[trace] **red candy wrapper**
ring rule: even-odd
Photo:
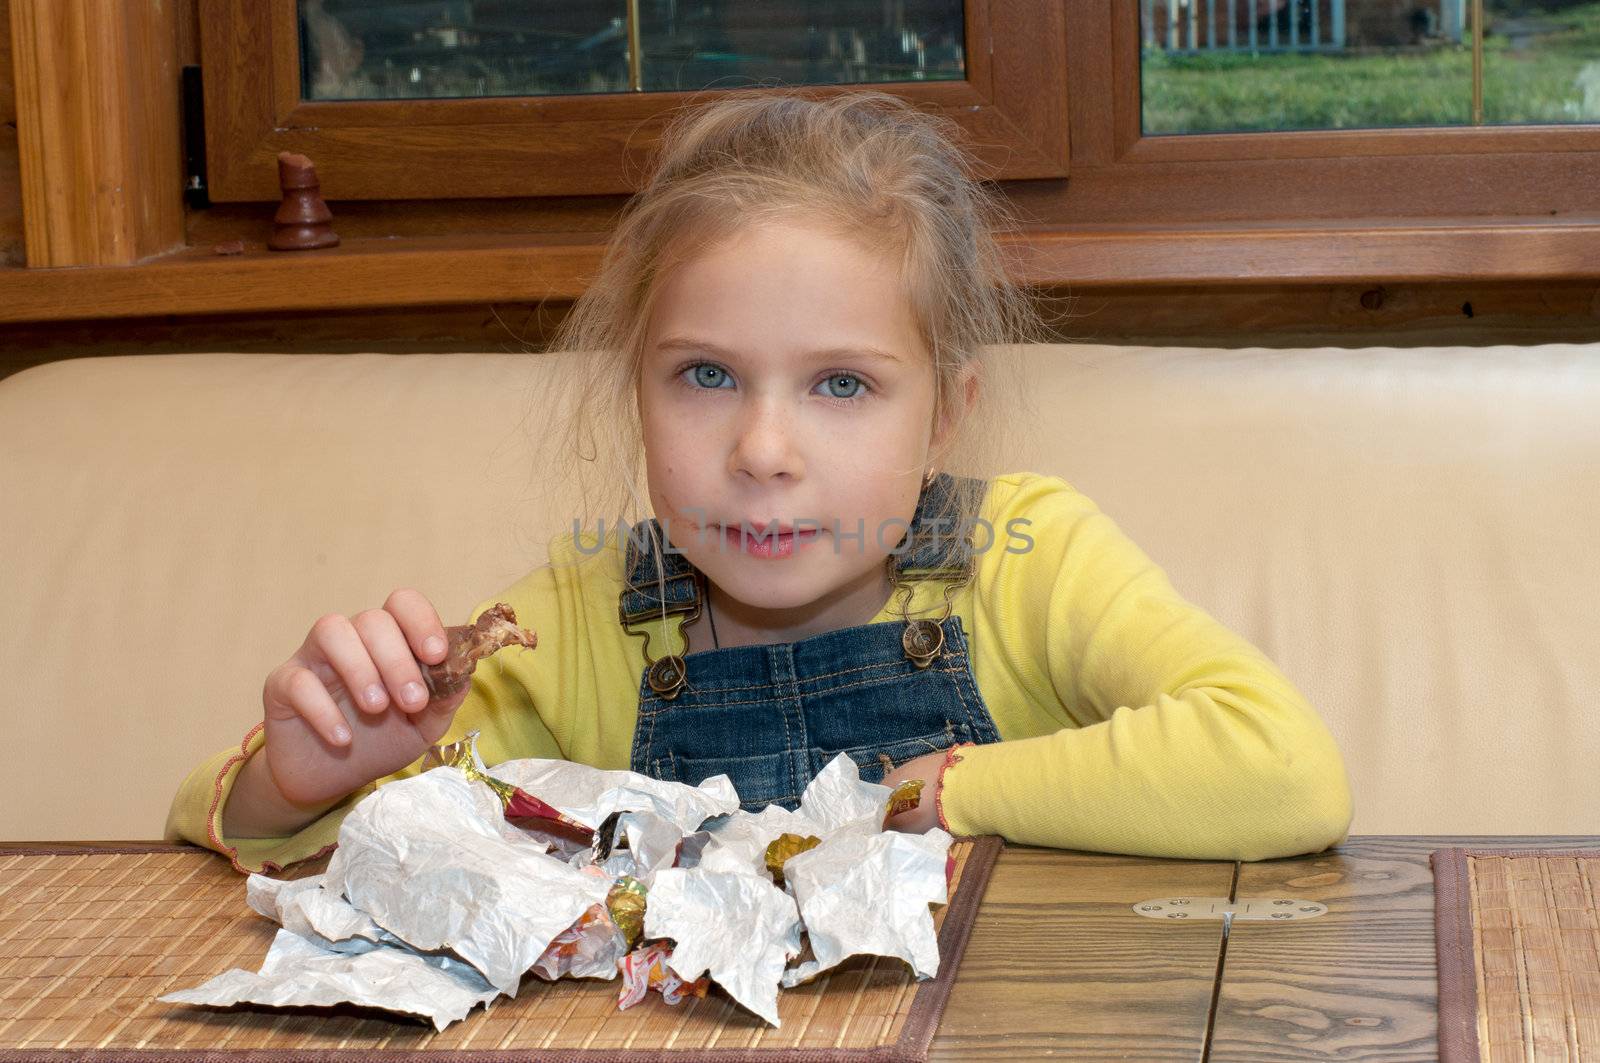
[[[655,942],[635,950],[623,958],[618,965],[623,982],[618,1005],[623,1010],[642,1001],[651,988],[660,992],[665,1003],[676,1006],[686,996],[704,997],[709,987],[709,977],[703,976],[691,983],[679,979],[668,967],[671,956],[671,949],[662,942]]]
[[[917,808],[920,803],[925,780],[912,779],[903,782],[893,790],[886,804],[884,819],[885,824],[894,817]]]
[[[546,833],[563,837],[585,844],[590,844],[595,836],[595,832],[547,803],[515,786],[509,786],[509,797],[502,794],[505,805],[505,818],[519,826],[537,829]]]
[[[605,904],[594,904],[577,921],[554,939],[532,968],[539,976],[552,981],[563,976],[609,978],[627,952],[627,944],[622,933],[612,920]]]
[[[482,767],[476,755],[475,744],[478,732],[474,730],[458,742],[431,747],[424,761],[424,768],[440,765],[453,767],[463,772],[469,778],[486,784],[500,799],[506,820],[518,826],[584,845],[591,844],[595,836],[595,831],[517,786],[495,776]]]

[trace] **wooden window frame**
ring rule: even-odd
[[[1069,224],[1203,226],[1300,223],[1333,220],[1449,219],[1456,222],[1547,217],[1598,216],[1593,188],[1600,187],[1600,125],[1539,125],[1144,135],[1141,115],[1139,5],[1128,0],[1062,0],[1067,11],[1072,185],[1051,220]]]
[[[33,267],[0,270],[0,322],[379,309],[570,301],[583,293],[604,250],[606,220],[642,164],[657,114],[706,93],[426,102],[402,126],[366,118],[393,104],[274,105],[271,86],[299,85],[298,70],[256,66],[286,0],[198,0],[137,6],[149,32],[111,32],[81,13],[91,0],[10,0],[24,215]],[[1354,330],[1395,322],[1458,291],[1463,312],[1491,331],[1511,296],[1592,324],[1600,308],[1587,289],[1600,280],[1600,130],[1586,125],[1142,136],[1135,0],[990,0],[967,8],[971,55],[994,55],[984,81],[881,85],[952,114],[996,167],[1024,225],[1011,244],[1017,278],[1071,296],[1089,328],[1100,305],[1139,306],[1129,319],[1181,322],[1186,335],[1201,335],[1232,306],[1234,332],[1296,300],[1305,319]],[[208,136],[247,146],[253,154],[211,160],[246,206],[182,212],[174,78],[188,26],[207,39]],[[304,150],[318,162],[344,243],[312,253],[273,253],[263,244],[277,196],[275,151]],[[490,162],[520,176],[556,159],[576,198],[545,203],[513,183],[476,193],[459,178],[483,173],[457,123],[470,113],[500,152],[541,138],[549,142]],[[73,70],[122,71],[134,37],[149,54],[104,85],[122,109],[56,111],[82,96]],[[407,136],[430,142],[422,156],[449,155],[450,173],[413,179],[419,152],[394,148]],[[357,205],[349,200],[418,195],[441,202]],[[579,133],[550,136],[560,107],[590,107],[565,113]],[[104,213],[96,229],[78,224],[85,203]],[[281,119],[296,116],[335,124],[301,129]],[[148,155],[173,172],[127,163]],[[460,201],[484,193],[522,200]],[[81,144],[101,144],[86,163]]]
[[[718,90],[389,101],[303,101],[295,0],[200,0],[200,21],[210,199],[221,202],[278,199],[276,156],[285,149],[307,154],[317,165],[323,193],[329,199],[434,199],[625,194],[635,191],[667,112]],[[967,79],[805,87],[802,91],[822,97],[868,87],[889,91],[953,118],[971,134],[974,151],[996,179],[1060,178],[1067,174],[1065,12],[1058,0],[965,0]]]

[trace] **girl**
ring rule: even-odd
[[[379,610],[321,617],[296,653],[266,678],[263,723],[190,774],[173,803],[166,834],[218,849],[241,871],[276,869],[331,849],[344,813],[378,784],[419,773],[426,748],[478,728],[484,761],[555,756],[692,783],[726,772],[749,807],[795,802],[808,780],[841,750],[873,781],[925,780],[923,804],[891,824],[1076,849],[1213,860],[1254,860],[1318,851],[1346,838],[1352,804],[1340,753],[1314,709],[1262,653],[1176,593],[1164,574],[1088,498],[1058,477],[997,469],[1002,429],[1025,420],[1025,405],[990,350],[1050,338],[1004,267],[995,233],[1011,219],[970,173],[953,125],[876,90],[817,99],[765,90],[724,95],[673,123],[652,178],[621,215],[597,279],[570,312],[552,346],[578,360],[563,441],[577,467],[622,491],[615,513],[652,511],[650,519],[576,530],[550,544],[550,561],[473,610],[506,600],[541,639],[537,651],[509,648],[478,664],[469,690],[428,704],[418,665],[444,658],[444,623],[421,593],[398,589]]]

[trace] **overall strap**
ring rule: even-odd
[[[619,609],[624,626],[663,616],[663,603],[668,616],[697,611],[702,597],[698,571],[666,538],[657,519],[653,517],[629,530],[625,566],[626,582],[620,596]],[[663,567],[658,570],[655,559],[659,554]]]
[[[972,561],[970,540],[964,530],[950,526],[939,514],[952,512],[951,504],[957,501],[967,502],[973,512],[986,487],[983,480],[973,477],[959,477],[943,472],[936,475],[923,489],[905,541],[898,547],[899,553],[890,555],[891,570],[896,576],[905,578],[954,576],[965,572]],[[952,509],[958,513],[967,510],[968,505]],[[951,555],[948,561],[941,561],[947,552]]]

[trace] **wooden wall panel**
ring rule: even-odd
[[[0,0],[0,124],[14,125],[16,113],[15,104],[15,93],[12,74],[11,39],[9,17],[9,0]]]
[[[0,267],[21,265],[23,258],[22,208],[10,35],[9,0],[0,0]]]
[[[9,0],[25,238],[28,266],[125,265],[183,245],[182,160],[179,142],[177,18],[173,5],[115,0]]]

